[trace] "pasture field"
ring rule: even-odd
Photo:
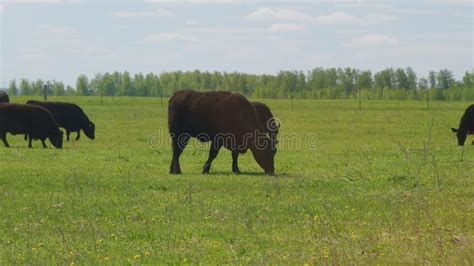
[[[474,146],[470,145],[472,136],[463,150],[459,147],[450,127],[457,127],[460,118],[469,102],[434,102],[428,111],[425,102],[402,101],[369,101],[364,103],[360,112],[357,101],[348,100],[330,101],[295,100],[293,111],[288,100],[263,100],[281,121],[279,150],[276,156],[276,177],[264,176],[250,152],[240,157],[241,175],[231,174],[231,153],[222,149],[214,162],[209,175],[202,175],[201,170],[207,158],[209,145],[192,140],[181,157],[182,176],[168,175],[171,154],[167,129],[167,98],[162,106],[157,98],[105,98],[102,106],[98,97],[53,97],[49,99],[79,103],[96,125],[96,141],[90,141],[83,135],[80,141],[65,142],[63,150],[43,149],[38,141],[29,150],[22,136],[8,136],[12,149],[0,147],[0,264],[135,264],[150,263],[189,264],[395,264],[474,264]],[[13,97],[12,102],[25,102],[27,98]]]

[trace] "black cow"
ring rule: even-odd
[[[10,147],[5,134],[10,133],[14,135],[19,134],[27,134],[29,137],[29,142],[28,147],[31,148],[33,139],[37,139],[41,140],[44,148],[47,148],[45,141],[47,137],[56,148],[62,148],[63,137],[63,133],[59,128],[50,112],[44,108],[37,106],[22,104],[0,103],[0,137],[6,147]]]
[[[0,91],[0,103],[7,103],[9,102],[9,98],[8,94],[4,91]]]
[[[255,109],[249,101],[241,95],[227,92],[212,92],[178,91],[169,99],[168,114],[168,122],[172,143],[173,154],[169,173],[176,174],[181,173],[179,158],[191,136],[201,141],[212,141],[208,159],[203,168],[203,173],[208,173],[213,160],[222,146],[232,151],[233,154],[244,153],[250,149],[255,159],[267,174],[274,174],[274,157],[276,153],[276,149],[258,119]]]
[[[86,136],[91,139],[95,139],[95,124],[89,120],[87,116],[79,106],[75,104],[63,102],[44,102],[32,100],[28,100],[26,104],[41,106],[45,108],[51,112],[59,127],[63,127],[66,131],[67,141],[70,141],[70,132],[77,132],[76,140],[80,140],[80,131],[83,130]]]
[[[260,123],[264,128],[265,132],[269,135],[271,141],[275,146],[278,142],[277,137],[280,125],[273,115],[270,109],[266,104],[259,102],[251,102],[255,110]],[[238,153],[232,153],[232,171],[235,173],[240,173],[238,165]]]
[[[468,135],[474,134],[474,104],[468,107],[465,112],[461,118],[460,122],[459,127],[458,129],[452,127],[452,131],[456,133],[458,141],[458,145],[463,146]]]

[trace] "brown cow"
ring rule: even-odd
[[[277,150],[265,132],[264,128],[260,122],[252,105],[246,98],[241,95],[227,92],[212,92],[178,91],[169,99],[168,114],[168,122],[172,143],[173,154],[169,173],[176,174],[181,174],[179,158],[191,136],[201,141],[212,141],[208,159],[203,168],[203,173],[208,173],[213,160],[222,146],[230,150],[234,153],[245,153],[249,148],[255,159],[267,174],[274,174],[274,157]]]
[[[4,91],[0,91],[0,103],[7,103],[9,102],[9,98],[8,94]]]
[[[266,104],[259,102],[251,102],[255,110],[260,123],[264,128],[265,132],[269,135],[270,139],[275,146],[278,142],[277,137],[280,125],[273,115],[270,109]],[[232,171],[235,173],[240,173],[238,165],[238,153],[232,152]]]
[[[32,140],[37,139],[41,140],[44,148],[46,148],[45,140],[48,138],[56,148],[62,148],[63,134],[59,128],[50,112],[42,107],[23,104],[0,103],[0,137],[6,147],[10,147],[6,138],[6,133],[10,133],[14,135],[19,134],[27,134],[29,137],[29,142],[28,147],[32,148]]]

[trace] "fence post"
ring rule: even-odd
[[[430,109],[429,100],[429,91],[427,86],[426,91],[426,95],[427,107],[428,111]]]
[[[43,100],[46,101],[47,101],[47,86],[45,83],[43,86]]]

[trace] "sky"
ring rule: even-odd
[[[377,71],[390,67],[412,67],[419,77],[426,76],[430,70],[450,69],[459,80],[465,72],[474,70],[474,0],[410,0],[387,1],[359,0],[268,1],[250,0],[94,0],[0,0],[0,86],[7,86],[10,80],[24,78],[62,81],[72,86],[81,73],[91,77],[97,73],[119,71],[160,73],[165,71],[186,70],[218,71],[275,74],[281,70],[299,70],[308,71],[317,67],[352,67]]]

